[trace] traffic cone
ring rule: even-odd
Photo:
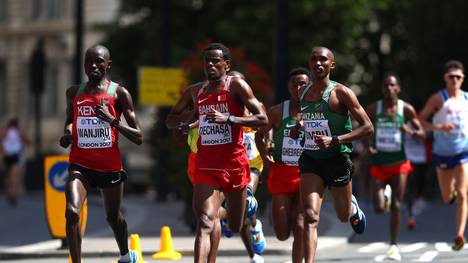
[[[152,256],[153,259],[167,259],[176,260],[181,259],[182,255],[178,252],[174,250],[170,229],[168,226],[163,226],[161,230],[160,245],[160,252],[154,253]]]
[[[143,258],[142,251],[140,243],[139,235],[137,234],[131,234],[130,237],[130,249],[136,251],[138,254],[138,262],[136,263],[147,263]]]

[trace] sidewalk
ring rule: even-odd
[[[164,226],[169,226],[171,230],[174,249],[185,255],[193,255],[194,234],[190,230],[183,222],[182,217],[183,206],[182,202],[155,203],[142,196],[126,196],[124,202],[125,216],[128,224],[129,234],[139,234],[143,255],[150,255],[159,251],[160,239],[160,229]],[[82,252],[84,256],[114,256],[119,252],[110,228],[105,221],[105,217],[99,196],[90,196],[87,230],[83,239]],[[0,259],[51,257],[64,257],[68,256],[68,250],[60,250],[61,241],[48,238],[43,231],[40,236],[44,236],[43,241],[29,243],[26,239],[21,245],[7,246],[0,242]],[[335,215],[334,210],[328,203],[324,203],[322,210],[319,232],[318,251],[345,244],[353,232],[349,225],[339,222]],[[259,215],[259,219],[262,221],[267,242],[266,254],[291,254],[292,238],[283,242],[276,239],[272,229],[267,210],[266,215]],[[232,238],[222,238],[220,243],[219,254],[226,255],[245,255],[246,251],[240,238],[236,235]],[[23,204],[29,210],[43,211],[43,196],[37,193],[36,196],[29,196],[22,200],[16,210],[21,209]],[[15,233],[22,232],[25,223],[12,224],[7,222],[9,231]],[[0,208],[4,211],[13,209],[5,207],[1,201]],[[36,220],[34,224],[40,227],[47,226],[45,222],[38,224]],[[44,217],[37,216],[31,219],[45,221]],[[5,222],[0,218],[0,223],[5,226]]]

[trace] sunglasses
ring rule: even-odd
[[[456,79],[459,80],[463,78],[463,76],[459,75],[452,74],[447,76],[452,79]]]

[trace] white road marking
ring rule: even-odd
[[[408,253],[413,252],[422,248],[426,247],[428,244],[425,242],[418,242],[420,243],[416,243],[402,247],[400,250],[400,252],[404,253]]]
[[[433,251],[428,251],[422,254],[416,261],[421,262],[431,262],[439,253],[438,251],[432,250]]]
[[[358,251],[360,253],[370,253],[377,250],[382,249],[387,247],[387,244],[383,242],[373,242],[375,243],[370,243],[369,245],[359,248]]]
[[[385,255],[377,255],[374,259],[374,261],[379,262],[381,262],[386,259],[387,256]]]
[[[442,252],[448,252],[452,251],[451,247],[445,242],[436,242],[434,246],[437,251]]]

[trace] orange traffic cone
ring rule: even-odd
[[[160,247],[160,252],[154,253],[152,256],[153,259],[168,259],[177,260],[181,258],[182,257],[181,253],[178,252],[174,250],[170,229],[168,226],[163,226],[161,230]]]
[[[136,251],[138,254],[138,262],[136,263],[147,263],[143,258],[142,251],[140,243],[139,235],[137,234],[131,234],[130,237],[130,249]]]

